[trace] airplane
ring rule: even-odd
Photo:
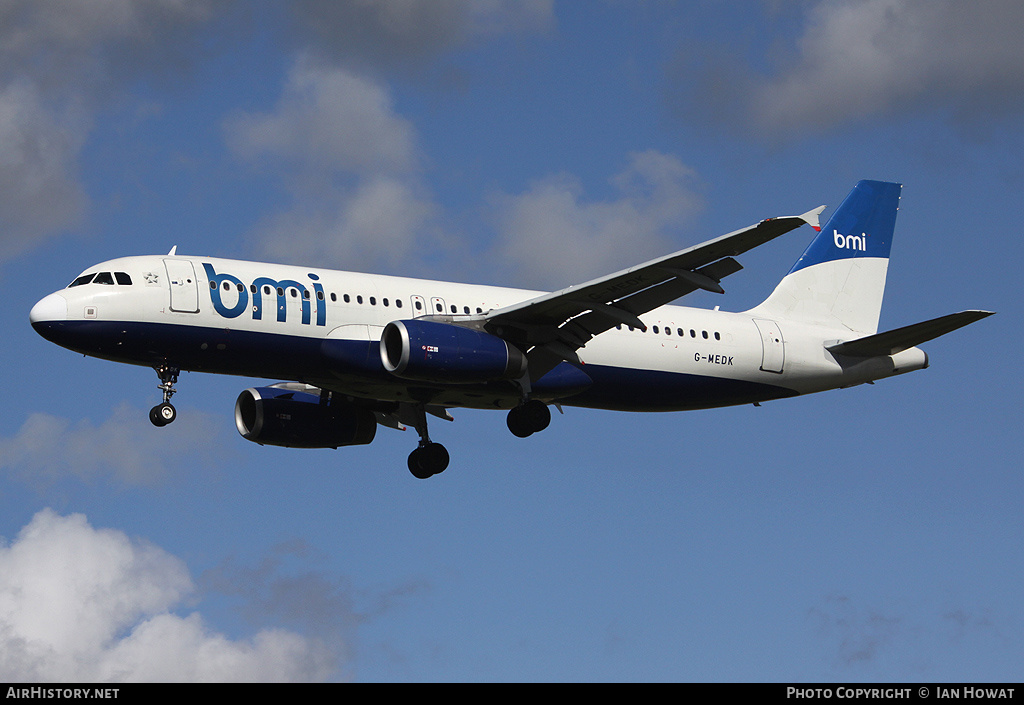
[[[178,415],[170,400],[181,369],[285,381],[241,391],[233,415],[240,435],[259,444],[305,448],[333,448],[371,443],[379,426],[416,429],[420,441],[407,460],[410,472],[421,480],[445,471],[451,461],[446,447],[429,439],[427,416],[451,420],[450,408],[505,409],[509,431],[524,438],[547,428],[552,405],[649,412],[691,410],[761,402],[866,383],[928,367],[928,356],[916,346],[993,314],[970,309],[881,333],[877,329],[902,184],[860,180],[822,228],[818,222],[825,205],[798,216],[776,217],[627,269],[551,293],[176,254],[126,257],[91,266],[65,288],[42,298],[30,311],[31,326],[47,340],[88,356],[155,368],[164,400],[149,412],[154,426],[166,426]],[[697,289],[723,294],[721,280],[743,268],[735,258],[806,223],[818,232],[800,258],[764,302],[740,314],[668,304]]]

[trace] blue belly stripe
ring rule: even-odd
[[[32,324],[42,337],[76,352],[117,362],[148,366],[170,364],[183,370],[291,381],[337,380],[342,387],[348,381],[405,391],[411,384],[391,375],[381,365],[378,342],[328,339],[208,327],[151,323],[96,321],[47,321]],[[534,385],[534,393],[540,398],[572,406],[629,411],[668,411],[719,407],[794,396],[798,392],[778,385],[692,374],[596,365],[579,366],[562,363]],[[459,385],[459,389],[471,394],[508,397],[511,386],[506,382],[489,385]],[[432,386],[415,382],[417,388]]]

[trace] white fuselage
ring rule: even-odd
[[[31,315],[34,325],[53,323],[49,337],[63,346],[108,359],[150,366],[166,363],[186,369],[299,381],[357,397],[397,401],[410,400],[411,389],[424,387],[373,368],[381,334],[388,322],[429,316],[458,325],[536,296],[541,292],[213,258],[170,256],[125,257],[90,267],[87,272],[126,273],[132,284],[92,282],[67,288],[41,301]],[[824,347],[861,336],[853,331],[763,317],[756,311],[736,313],[664,305],[641,316],[647,331],[621,325],[597,336],[578,351],[580,369],[594,381],[591,388],[562,397],[556,388],[537,393],[547,401],[604,408],[643,410],[693,409],[753,402],[853,385],[926,366],[925,354],[915,347],[893,356],[844,361],[829,353]],[[431,404],[488,408],[516,406],[518,392],[501,384],[487,389],[455,385],[436,389]],[[345,356],[325,362],[319,358],[324,341],[338,341]],[[351,367],[344,362],[350,354],[359,359]]]

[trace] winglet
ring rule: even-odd
[[[802,219],[816,231],[820,232],[821,228],[819,220],[819,216],[827,206],[822,205],[805,213],[798,217]]]

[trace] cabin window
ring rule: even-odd
[[[422,308],[422,304],[419,300],[415,301],[415,307],[417,311],[420,311]]]
[[[708,332],[706,331],[702,331],[702,336],[704,339],[708,339]]]
[[[653,332],[654,334],[658,334],[659,332],[659,327],[657,326],[653,326]]]
[[[310,297],[309,291],[304,289],[303,292],[303,298],[305,299],[309,299]]]
[[[357,295],[356,300],[358,304],[362,304],[363,302],[363,298],[361,295]]]
[[[318,290],[317,293],[317,299],[323,301],[325,297],[324,296],[324,292]]]
[[[336,293],[332,292],[330,296],[332,302],[336,302],[337,300],[337,298]]]
[[[270,295],[272,291],[270,286],[266,284],[263,288],[263,293],[266,295]]]
[[[385,297],[385,298],[382,299],[382,302],[385,307],[388,307],[389,305],[389,299]]]
[[[720,334],[719,332],[715,332],[714,335],[714,337],[716,341],[720,341],[721,339]]]
[[[349,294],[344,294],[343,299],[345,303],[350,303],[351,299]]]
[[[678,336],[683,337],[685,337],[685,333],[683,329],[679,328],[678,327],[677,332]]]
[[[397,299],[395,303],[397,308],[402,308],[402,301],[401,299]]]
[[[280,297],[284,295],[284,292],[282,287],[278,287],[276,291],[277,291],[277,295]]]

